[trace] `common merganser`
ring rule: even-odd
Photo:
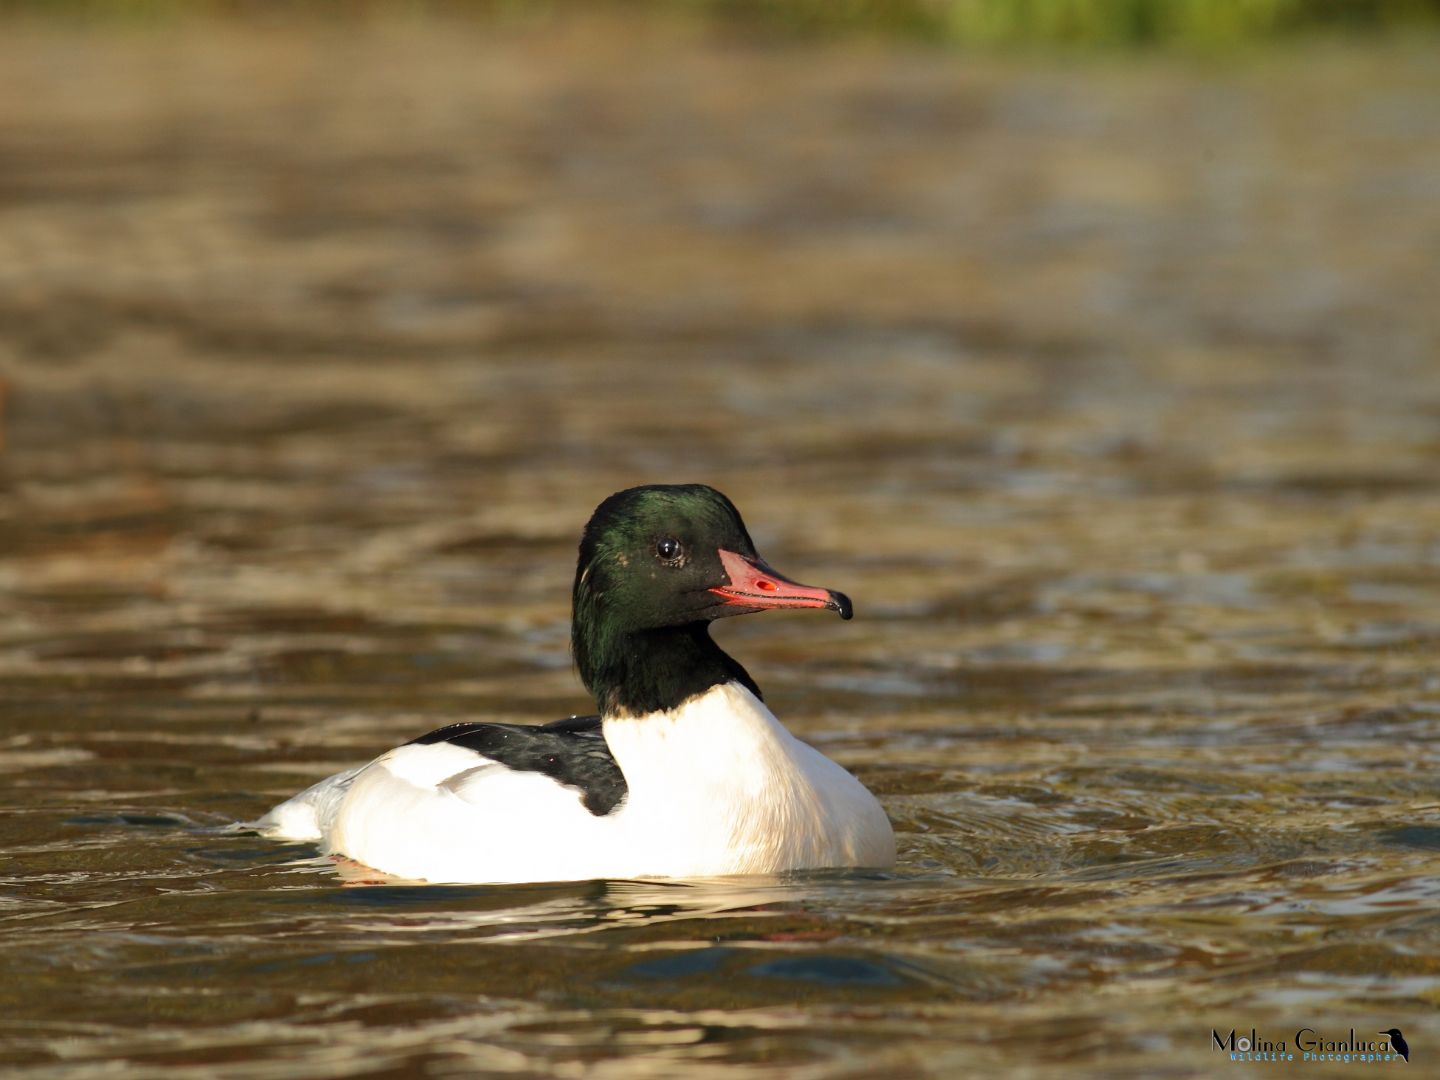
[[[467,722],[439,728],[360,766],[329,777],[269,811],[255,826],[277,838],[320,842],[324,850],[396,877],[443,882],[491,883],[651,877],[672,878],[772,873],[805,868],[890,867],[896,858],[893,831],[878,801],[853,775],[789,733],[768,709],[753,678],[710,638],[709,623],[718,618],[776,608],[822,608],[851,619],[852,605],[844,594],[793,582],[761,561],[733,503],[705,485],[650,485],[623,490],[601,502],[583,532],[573,590],[572,649],[578,672],[600,713],[537,726]]]

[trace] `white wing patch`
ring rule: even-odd
[[[383,768],[397,779],[421,788],[438,788],[456,776],[476,769],[498,764],[470,749],[448,742],[425,744],[407,744],[383,754],[372,763],[372,767]]]
[[[397,876],[436,881],[529,881],[600,876],[615,856],[613,819],[598,818],[583,807],[582,793],[535,771],[517,771],[456,744],[436,743],[399,746],[364,766],[330,777],[272,810],[256,825],[277,838],[317,841],[327,850]]]

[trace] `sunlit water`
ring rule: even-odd
[[[650,1076],[1205,1075],[1243,1068],[1212,1047],[1212,1029],[1291,1041],[1302,1026],[1335,1038],[1403,1028],[1418,1076],[1440,1061],[1440,277],[1440,70],[1427,46],[1316,50],[1230,67],[1194,61],[986,62],[883,46],[804,48],[630,25],[491,29],[419,21],[371,28],[7,29],[0,42],[0,337],[5,405],[0,503],[0,766],[7,784],[0,830],[0,1060],[24,1077]],[[600,497],[635,482],[699,480],[732,494],[776,567],[854,596],[856,620],[782,612],[718,628],[783,719],[879,793],[900,834],[895,872],[712,882],[443,887],[396,884],[230,828],[315,779],[439,724],[472,717],[544,721],[587,708],[566,657],[568,589],[578,528]],[[1372,1075],[1356,1063],[1309,1071]]]

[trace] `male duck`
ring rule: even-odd
[[[583,532],[573,593],[572,650],[580,675],[601,713],[537,726],[466,722],[435,730],[360,766],[328,778],[272,809],[257,826],[277,838],[317,841],[328,851],[398,877],[449,882],[500,882],[764,874],[803,868],[891,866],[896,855],[892,829],[878,801],[850,773],[789,733],[767,708],[753,679],[709,637],[711,620],[771,608],[829,608],[849,620],[852,604],[843,594],[796,583],[776,573],[760,559],[733,503],[705,485],[654,485],[623,490],[601,503]]]

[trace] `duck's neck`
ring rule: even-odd
[[[680,626],[627,633],[595,634],[577,626],[572,637],[574,656],[582,680],[594,697],[601,714],[607,718],[637,717],[674,709],[691,698],[727,681],[738,682],[759,697],[761,692],[745,670],[711,639],[707,622],[695,622]]]

